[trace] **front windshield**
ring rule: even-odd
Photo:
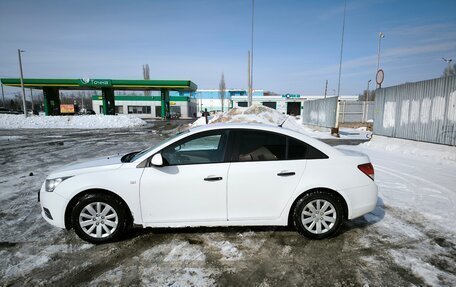
[[[158,146],[166,143],[170,141],[184,133],[189,132],[189,130],[184,130],[186,131],[179,132],[176,134],[165,140],[158,143],[146,149],[139,152],[130,159],[129,162],[133,162],[157,147]]]

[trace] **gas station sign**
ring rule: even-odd
[[[286,94],[282,95],[282,98],[299,98],[302,96],[299,94]]]
[[[107,79],[95,79],[83,78],[81,79],[80,80],[80,86],[95,87],[101,88],[104,87],[111,87],[112,85],[112,81]]]

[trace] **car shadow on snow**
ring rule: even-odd
[[[381,197],[378,197],[375,209],[373,211],[362,216],[345,222],[340,228],[339,233],[340,234],[347,232],[354,229],[363,229],[367,227],[375,224],[383,220],[385,216],[385,208],[383,200]]]
[[[294,226],[233,226],[231,227],[190,227],[168,228],[133,228],[126,234],[122,240],[129,240],[138,237],[151,234],[163,235],[170,234],[194,234],[217,233],[233,234],[251,232],[259,233],[268,232],[295,232]],[[363,229],[371,225],[373,225],[383,220],[385,213],[384,203],[382,198],[378,197],[376,208],[371,212],[355,219],[347,221],[341,227],[337,234],[341,234],[351,231],[349,230]]]

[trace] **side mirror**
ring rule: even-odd
[[[151,164],[158,167],[163,166],[163,159],[160,153],[158,153],[154,155],[151,160]]]

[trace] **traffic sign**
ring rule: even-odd
[[[380,68],[377,72],[376,77],[376,82],[379,86],[380,89],[381,87],[382,82],[383,84],[384,78],[384,71],[381,69]]]

